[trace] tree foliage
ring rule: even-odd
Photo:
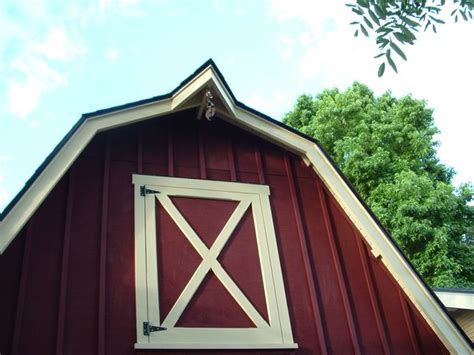
[[[438,26],[446,22],[439,16],[446,4],[445,0],[357,0],[356,3],[345,4],[358,16],[358,20],[351,23],[356,29],[354,34],[356,37],[361,33],[368,37],[370,32],[375,34],[379,52],[375,57],[383,60],[378,69],[378,76],[384,75],[386,63],[397,73],[394,54],[406,61],[407,58],[401,47],[407,44],[413,45],[416,40],[416,34],[421,29],[425,30],[431,29],[436,34]],[[450,13],[456,23],[460,19],[466,21],[473,20],[474,0],[452,0],[453,7]]]
[[[425,102],[408,96],[396,99],[389,92],[377,98],[369,88],[356,82],[351,87],[342,93],[336,89],[326,90],[316,97],[305,95],[299,97],[293,110],[285,115],[283,122],[318,139],[391,234],[404,252],[430,285],[434,287],[463,287],[474,286],[474,206],[468,205],[473,197],[473,187],[468,183],[455,188],[451,182],[454,172],[439,161],[436,152],[437,143],[433,137],[439,132],[434,125],[432,111],[426,107]]]

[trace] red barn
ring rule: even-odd
[[[317,142],[238,102],[214,63],[210,60],[168,94],[83,115],[0,216],[0,354],[155,354],[176,353],[361,354],[410,354],[471,353],[472,346],[361,199]]]

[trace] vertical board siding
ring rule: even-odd
[[[142,174],[143,172],[143,127],[138,125],[137,130],[137,173]]]
[[[354,318],[353,309],[349,299],[350,295],[347,287],[344,266],[341,260],[340,253],[337,243],[336,237],[337,231],[334,233],[334,225],[338,222],[334,222],[328,207],[327,197],[325,189],[322,187],[322,183],[318,182],[317,184],[323,219],[328,239],[329,249],[325,251],[332,256],[332,260],[334,267],[336,276],[335,283],[337,283],[342,301],[342,305],[353,348],[354,353],[359,354],[361,351]]]
[[[352,234],[355,241],[357,245],[357,248],[364,275],[366,285],[370,300],[371,309],[372,309],[375,320],[380,341],[383,348],[383,353],[387,355],[391,354],[386,335],[387,332],[383,321],[382,316],[380,309],[379,301],[374,285],[373,277],[370,268],[369,268],[367,251],[365,245],[362,240],[358,237],[356,231],[352,225]],[[376,334],[372,334],[373,337]]]
[[[230,173],[230,180],[234,182],[237,180],[236,173],[233,145],[231,140],[228,140],[227,147],[228,162],[228,166]]]
[[[27,291],[23,312],[22,327],[18,349],[18,354],[54,354],[56,349],[58,310],[60,289],[61,267],[63,247],[67,186],[67,176],[65,176],[48,196],[35,214],[32,232],[29,266],[29,273],[26,287]]]
[[[422,354],[448,354],[449,352],[445,348],[438,337],[433,337],[433,332],[425,320],[410,301],[406,300],[410,305],[410,314],[412,318],[416,333],[418,342],[422,349]]]
[[[132,174],[136,172],[136,144],[129,145],[130,155],[135,159],[126,161],[114,159],[118,151],[123,150],[122,143],[116,136],[117,131],[110,131],[111,142],[110,153],[111,158],[109,170],[108,188],[107,235],[105,291],[106,306],[105,311],[105,354],[112,355],[130,354],[133,350],[136,335],[135,326],[135,294],[134,261],[134,218]],[[133,126],[129,128],[129,141],[136,142]]]
[[[198,146],[199,160],[200,178],[202,179],[206,179],[207,175],[206,170],[206,162],[204,150],[204,144],[203,129],[202,125],[199,125],[197,129],[198,135]]]
[[[168,128],[167,141],[167,157],[168,159],[167,164],[168,172],[168,176],[173,177],[174,175],[174,151],[173,136],[172,125],[170,124]]]
[[[56,355],[62,355],[64,346],[65,316],[66,302],[68,287],[69,266],[70,244],[72,225],[71,227],[74,199],[74,177],[75,165],[69,171],[67,178],[66,212],[65,219],[64,234],[62,254],[61,270],[58,317],[57,326],[56,351]]]
[[[359,335],[361,351],[365,353],[370,351],[380,353],[384,352],[379,334],[372,329],[374,324],[378,324],[376,315],[374,314],[372,301],[368,283],[370,282],[364,273],[364,266],[359,253],[357,242],[357,238],[351,226],[344,218],[334,206],[334,202],[332,199],[327,206],[332,220],[335,243],[337,247],[338,255],[340,256],[341,268],[346,280],[346,290],[350,304],[351,314]]]
[[[111,142],[110,134],[106,134],[105,136],[103,152],[103,173],[101,177],[97,176],[96,179],[102,182],[101,201],[96,204],[101,206],[100,215],[100,229],[99,264],[99,282],[98,305],[98,331],[97,335],[98,339],[97,353],[101,355],[105,354],[105,332],[106,294],[106,287],[107,245],[107,228],[108,224],[109,200],[110,160],[110,148]],[[137,147],[137,170],[142,170],[143,165],[142,158],[142,149],[141,138]]]
[[[31,228],[32,222],[30,221],[13,241],[0,257],[0,285],[2,285],[0,309],[0,353],[11,354],[18,354],[18,348],[22,327],[23,312],[27,289],[27,282],[29,274],[29,262],[31,246]],[[9,285],[4,287],[3,285]]]
[[[102,159],[84,158],[79,159],[74,166],[74,200],[71,226],[67,294],[65,313],[64,346],[63,346],[64,354],[95,354],[97,346],[97,327],[98,309],[97,296],[98,292],[99,266],[100,220],[102,174],[103,166]]]
[[[415,333],[414,327],[404,295],[401,290],[398,290],[399,297],[400,299],[400,303],[402,307],[406,325],[410,338],[412,344],[413,352],[418,355],[420,354],[420,348],[417,337]]]
[[[100,133],[94,138],[71,168],[74,172],[74,182],[68,193],[68,175],[62,179],[34,215],[34,223],[30,222],[0,258],[0,283],[9,285],[0,302],[0,353],[5,354],[52,354],[56,351],[66,354],[206,354],[320,354],[365,353],[406,354],[446,352],[442,344],[378,259],[372,258],[362,238],[313,170],[305,165],[299,157],[217,118],[212,121],[196,120],[196,110],[189,110]],[[134,254],[134,199],[132,177],[134,173],[265,184],[270,186],[270,199],[293,333],[299,350],[196,351],[134,351],[136,336]],[[264,316],[263,288],[247,289],[259,282],[256,276],[250,282],[242,273],[248,273],[252,266],[238,267],[235,250],[246,250],[243,240],[234,240],[223,255],[223,262],[254,301]]]
[[[298,342],[299,347],[298,351],[303,354],[317,353],[320,347],[317,335],[317,329],[312,314],[312,307],[307,297],[300,297],[304,295],[309,295],[311,286],[307,283],[306,276],[302,271],[305,267],[303,255],[300,245],[296,239],[298,235],[297,219],[291,206],[292,200],[289,177],[286,173],[285,152],[279,149],[275,152],[263,145],[261,150],[253,141],[254,153],[259,182],[264,181],[271,187],[271,195],[270,202],[274,219],[275,231],[278,242],[279,252],[282,269],[292,271],[283,275],[289,307],[290,319],[293,326],[293,333]]]
[[[304,264],[304,269],[309,291],[309,296],[311,304],[313,320],[317,335],[321,354],[327,354],[327,347],[325,337],[319,298],[316,290],[317,288],[312,267],[310,262],[310,258],[306,240],[307,239],[306,232],[304,228],[301,213],[301,209],[300,196],[297,191],[297,187],[294,176],[292,164],[288,155],[285,155],[285,165],[288,178],[292,201],[295,217],[302,257]]]
[[[378,259],[371,259],[375,277],[375,282],[380,295],[381,300],[383,300],[382,305],[383,313],[387,323],[388,332],[391,342],[391,349],[394,354],[413,354],[413,349],[409,333],[407,329],[399,296],[397,287],[392,280],[387,277]]]

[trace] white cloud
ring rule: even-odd
[[[117,11],[123,14],[131,16],[142,16],[146,13],[141,9],[140,4],[141,6],[140,0],[98,0],[98,10],[100,14],[103,14],[110,11]]]
[[[359,77],[366,78],[376,71],[376,63],[371,68],[367,62],[373,63],[372,57],[376,47],[367,41],[359,41],[352,36],[353,31],[350,27],[351,15],[342,2],[335,2],[304,0],[293,2],[281,0],[273,0],[270,5],[269,14],[283,24],[297,24],[301,31],[281,34],[278,51],[283,61],[288,61],[290,57],[297,66],[295,74],[300,87],[304,88],[310,82],[318,82],[320,88],[337,85],[346,85]]]
[[[30,45],[29,50],[45,57],[48,59],[66,62],[73,60],[85,54],[86,50],[78,38],[78,36],[71,33],[67,33],[65,29],[61,27],[51,29],[44,39],[44,40]]]
[[[5,163],[6,163],[12,160],[11,156],[7,155],[0,155],[0,211],[2,210],[4,205],[9,201],[11,197],[10,194],[5,186],[5,176],[3,167]]]
[[[277,50],[284,61],[290,60],[295,68],[292,73],[295,85],[293,89],[300,93],[305,92],[317,93],[325,88],[332,87],[345,88],[356,80],[365,83],[378,94],[390,89],[397,96],[412,93],[415,98],[426,99],[429,107],[434,109],[435,124],[441,130],[439,155],[442,161],[454,167],[460,173],[455,182],[474,180],[474,166],[471,162],[472,158],[466,154],[474,127],[474,111],[472,107],[472,84],[474,80],[474,72],[471,68],[474,61],[474,47],[469,44],[474,36],[474,28],[471,23],[461,23],[453,24],[448,20],[448,24],[438,27],[438,34],[420,33],[414,46],[403,47],[409,61],[397,60],[399,75],[395,74],[388,68],[382,78],[377,77],[376,72],[380,61],[373,59],[374,54],[378,54],[374,39],[353,37],[354,29],[348,24],[355,18],[341,0],[332,2],[304,0],[296,1],[273,0],[270,4],[269,15],[281,24],[282,32]]]
[[[109,48],[105,53],[105,57],[108,61],[113,62],[115,62],[117,59],[119,55],[119,53],[117,49],[115,48]]]
[[[4,176],[0,175],[0,211],[3,210],[3,206],[5,206],[10,199],[10,194],[7,190],[3,185],[5,180]]]
[[[9,83],[7,92],[8,100],[9,110],[21,118],[25,118],[37,105],[42,95],[45,91],[52,90],[64,85],[67,83],[66,77],[50,67],[46,61],[32,57],[18,58],[14,59],[11,65],[22,74],[23,80],[15,79]]]
[[[222,15],[231,15],[242,16],[246,14],[248,6],[246,4],[254,1],[252,0],[230,1],[222,0],[213,0],[212,5],[217,14]]]
[[[9,62],[6,90],[7,104],[10,112],[21,118],[26,118],[39,104],[41,97],[44,93],[58,88],[67,84],[67,76],[55,68],[55,63],[71,62],[85,55],[86,49],[77,33],[62,26],[51,27],[42,38],[31,32],[25,37],[17,38],[20,50]]]
[[[275,91],[262,94],[254,92],[249,94],[248,96],[244,96],[242,102],[243,102],[250,107],[268,115],[276,119],[280,119],[282,116],[282,112],[286,112],[296,98],[291,96],[288,92],[281,91],[276,89]]]
[[[286,34],[281,34],[278,40],[279,44],[277,51],[279,53],[280,57],[284,62],[288,62],[292,60],[295,54],[294,51],[294,46],[295,46],[294,42],[295,40],[291,36]]]

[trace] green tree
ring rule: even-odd
[[[425,102],[408,96],[398,99],[389,92],[377,98],[366,85],[356,83],[344,92],[333,89],[324,91],[316,97],[305,95],[299,97],[293,110],[285,115],[284,122],[319,140],[324,147],[395,239],[403,251],[429,284],[434,287],[465,287],[474,286],[474,249],[473,236],[474,206],[468,205],[474,196],[471,184],[465,184],[456,189],[451,182],[454,171],[441,163],[436,154],[437,143],[433,138],[438,131],[433,122],[432,110],[428,109]]]
[[[439,15],[446,6],[445,0],[358,0],[354,3],[346,4],[359,18],[350,24],[356,26],[355,37],[361,33],[368,37],[370,33],[375,34],[377,44],[379,48],[379,54],[375,57],[383,60],[378,69],[378,75],[383,76],[387,62],[396,73],[397,69],[393,55],[395,53],[404,60],[408,60],[400,46],[408,44],[413,45],[416,40],[416,34],[421,28],[425,31],[431,28],[436,34],[438,26],[446,22]],[[474,0],[452,0],[451,16],[456,23],[460,19],[466,21],[473,20]]]

